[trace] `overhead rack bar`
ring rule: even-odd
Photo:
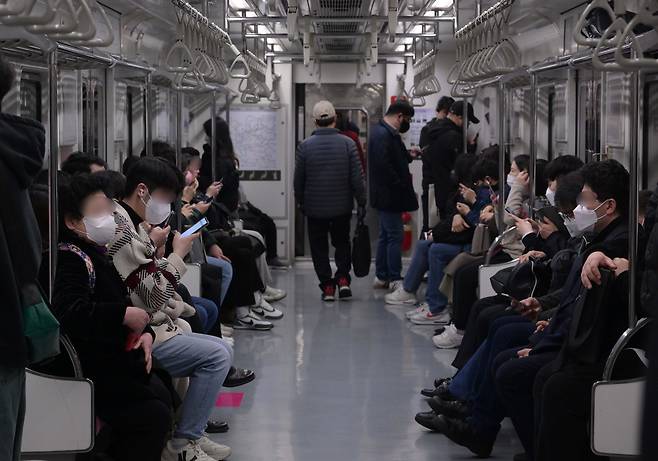
[[[476,27],[480,25],[512,6],[515,0],[501,0],[488,9],[461,28],[455,33],[455,38],[459,39]]]
[[[368,16],[346,17],[330,17],[308,16],[299,17],[299,22],[338,23],[371,22],[373,21],[388,22],[388,16]],[[227,18],[228,23],[247,24],[285,23],[288,17],[282,16],[264,16],[262,17],[231,17]],[[454,17],[450,16],[398,16],[397,20],[400,22],[411,22],[420,24],[424,23],[429,24],[443,22],[454,23]],[[172,0],[176,2],[181,0]]]
[[[372,33],[366,32],[361,33],[352,33],[348,34],[334,33],[314,33],[312,37],[319,38],[349,39],[359,37],[370,37]],[[288,39],[288,33],[266,33],[262,34],[248,33],[243,36],[250,39],[272,38],[281,39]],[[397,33],[395,37],[402,38],[436,38],[436,35],[432,33]],[[377,35],[381,38],[390,36],[386,33],[381,33]]]

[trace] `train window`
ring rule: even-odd
[[[20,116],[42,122],[42,107],[41,103],[42,99],[42,87],[39,74],[23,72],[20,85]]]

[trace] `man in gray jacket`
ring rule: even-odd
[[[299,145],[297,150],[294,183],[295,197],[302,211],[307,217],[310,246],[314,267],[319,279],[323,301],[334,301],[337,285],[339,298],[344,299],[351,297],[350,280],[351,259],[350,236],[350,224],[355,198],[361,215],[365,214],[366,196],[364,179],[356,145],[353,140],[341,134],[336,128],[336,112],[330,101],[321,101],[314,106],[313,115],[317,128],[309,138]],[[335,248],[336,273],[333,278],[329,258],[328,233]]]

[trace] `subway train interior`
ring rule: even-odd
[[[0,460],[327,461],[415,461],[483,458],[548,461],[632,458],[657,461],[656,415],[658,410],[658,331],[651,318],[658,310],[658,13],[657,0],[0,0],[0,251],[4,317],[0,335]]]

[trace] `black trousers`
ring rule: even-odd
[[[472,262],[458,269],[455,274],[453,284],[453,322],[458,330],[466,330],[471,309],[477,300],[477,295],[479,266],[484,263],[484,256],[480,259]],[[492,265],[510,261],[510,256],[502,252],[494,256],[491,261]]]
[[[223,237],[218,239],[218,243],[224,253],[231,261],[233,268],[233,277],[222,306],[220,310],[220,319],[221,323],[232,323],[235,317],[236,307],[247,306],[251,306],[255,303],[254,292],[261,291],[265,288],[260,276],[256,263],[252,243],[249,237],[239,236],[237,237]]]
[[[277,250],[277,230],[276,225],[273,219],[264,213],[257,214],[255,213],[248,212],[243,216],[242,212],[240,215],[244,222],[244,228],[248,230],[253,230],[259,232],[264,238],[266,249],[266,255],[267,261],[278,257]]]
[[[491,323],[498,318],[507,315],[513,315],[517,313],[506,310],[509,305],[509,299],[502,296],[494,296],[481,299],[475,302],[470,311],[468,320],[461,346],[452,364],[456,368],[461,369],[477,350],[487,337]]]
[[[593,367],[568,364],[555,372],[556,367],[549,364],[537,375],[534,386],[536,442],[535,461],[579,461],[603,459],[591,453],[588,428],[591,412],[591,394],[593,382],[601,378],[602,367],[598,366]]]
[[[535,416],[533,396],[533,386],[539,372],[556,357],[557,353],[544,353],[521,358],[508,351],[498,355],[494,362],[495,384],[496,390],[508,416],[510,417],[528,458],[528,460],[532,460],[534,454]]]
[[[320,283],[321,288],[329,284],[333,284],[339,278],[345,277],[350,281],[351,259],[350,230],[351,228],[351,214],[333,218],[323,219],[308,217],[308,232],[312,258],[314,267]],[[332,277],[332,272],[329,257],[328,234],[331,238],[331,243],[335,250],[335,255],[334,257],[337,268],[335,277]]]
[[[422,228],[421,232],[427,232],[429,229],[429,185],[423,185],[421,198],[422,216]]]

